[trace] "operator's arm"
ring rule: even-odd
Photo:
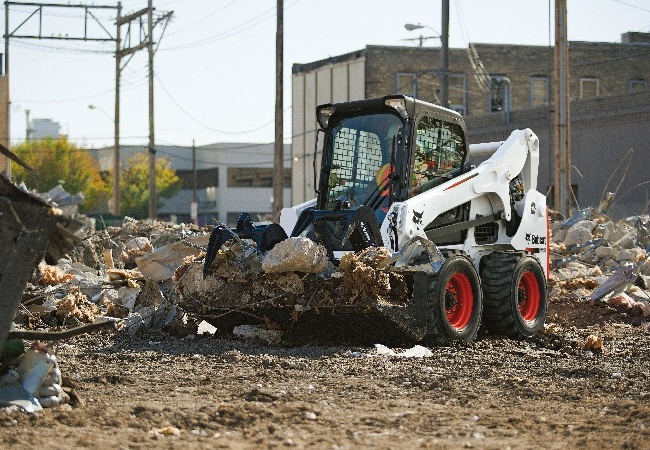
[[[453,178],[454,178],[460,174],[460,168],[456,168],[443,175],[439,175],[435,176],[431,179],[424,182],[414,187],[408,191],[408,196],[411,197],[420,194]]]
[[[409,197],[417,195],[428,190],[437,185],[447,180],[443,179],[445,178],[437,177],[432,178],[432,179],[418,185],[409,190],[408,193]]]

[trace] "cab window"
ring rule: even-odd
[[[411,170],[411,176],[409,196],[416,195],[445,182],[461,173],[466,154],[466,150],[461,125],[425,116],[419,119],[416,134],[416,141]]]

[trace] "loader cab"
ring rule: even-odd
[[[317,106],[317,117],[323,137],[322,157],[317,201],[309,220],[300,221],[293,233],[304,229],[307,223],[313,222],[316,226],[314,240],[325,243],[327,248],[344,251],[371,245],[381,245],[380,225],[386,217],[392,203],[405,201],[464,172],[467,153],[462,116],[453,111],[405,96],[389,96],[349,102]],[[463,206],[428,225],[436,227],[462,220],[468,212]],[[354,232],[347,243],[347,234],[356,228],[362,230],[355,236]],[[455,242],[459,238],[453,235],[447,242]]]
[[[324,134],[324,139],[317,208],[323,210],[353,209],[366,204],[377,212],[379,223],[383,218],[381,212],[387,210],[392,202],[406,200],[459,175],[467,169],[467,147],[463,120],[459,114],[441,107],[405,96],[389,96],[380,98],[335,104],[320,105],[317,109],[318,122]]]
[[[319,119],[326,113],[332,113],[326,122],[320,123],[325,133],[322,159],[318,208],[324,210],[355,209],[365,204],[378,212],[378,219],[382,218],[381,213],[387,211],[391,203],[400,191],[399,176],[395,168],[409,161],[404,155],[404,143],[408,125],[405,117],[399,111],[380,102],[371,100],[319,107]]]

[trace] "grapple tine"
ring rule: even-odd
[[[205,278],[214,259],[218,251],[224,243],[233,238],[237,238],[237,235],[228,228],[222,224],[218,224],[213,230],[210,236],[203,268],[203,278]]]

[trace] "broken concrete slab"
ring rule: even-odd
[[[612,291],[623,284],[633,282],[637,275],[634,272],[634,265],[626,265],[615,272],[606,282],[601,285],[590,295],[589,300],[594,301],[599,300]]]
[[[592,232],[597,222],[586,220],[581,220],[568,229],[566,233],[566,237],[564,238],[563,242],[565,246],[579,245],[584,244],[594,239]]]
[[[176,269],[183,264],[185,258],[189,256],[197,257],[203,252],[202,248],[206,248],[208,244],[209,234],[189,237],[181,241],[176,241],[159,248],[152,252],[136,257],[135,262],[145,278],[157,281],[162,281],[172,278]]]

